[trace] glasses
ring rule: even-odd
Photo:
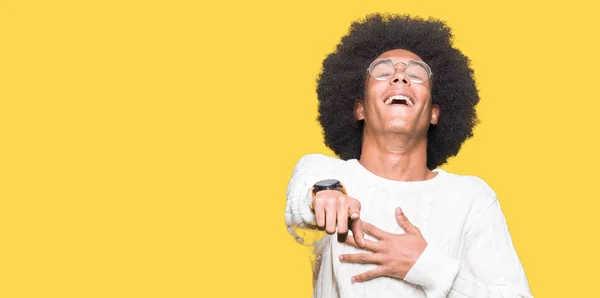
[[[408,79],[410,81],[414,83],[423,83],[430,79],[432,75],[432,72],[430,68],[426,63],[419,61],[411,61],[407,63],[399,62],[394,63],[391,59],[377,59],[371,63],[368,69],[369,74],[376,80],[387,80],[391,78],[395,75],[397,70],[396,65],[401,63],[405,65],[404,69],[404,73]]]

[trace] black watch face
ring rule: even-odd
[[[327,180],[323,180],[316,183],[315,182],[315,186],[322,187],[330,187],[335,185],[340,182],[339,181],[335,179],[329,179]]]

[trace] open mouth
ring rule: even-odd
[[[387,105],[392,105],[397,104],[409,106],[413,106],[414,104],[411,99],[406,96],[402,95],[394,95],[384,100],[384,103]]]

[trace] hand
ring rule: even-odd
[[[320,229],[324,229],[329,234],[335,234],[337,225],[337,231],[340,243],[346,241],[349,227],[352,232],[356,244],[360,247],[364,247],[365,243],[364,236],[360,219],[360,214],[361,206],[359,201],[336,190],[323,190],[316,193],[311,205],[315,215],[317,225]]]
[[[376,268],[353,277],[352,282],[363,282],[381,276],[388,276],[403,279],[416,262],[423,252],[428,244],[417,227],[410,223],[400,208],[396,208],[396,218],[398,225],[407,233],[403,234],[394,234],[383,231],[368,223],[362,223],[364,232],[378,239],[378,241],[365,240],[366,249],[373,251],[375,253],[364,253],[340,255],[340,261],[349,263],[378,264]],[[347,244],[357,247],[357,245],[350,237],[346,241]]]

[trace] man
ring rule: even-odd
[[[286,223],[290,232],[307,245],[314,245],[316,256],[313,297],[532,297],[522,265],[515,251],[501,208],[493,190],[481,178],[452,174],[438,168],[450,157],[457,154],[463,142],[472,135],[474,125],[478,122],[475,107],[479,99],[468,58],[452,46],[450,29],[441,21],[390,15],[369,15],[363,22],[353,23],[348,34],[323,63],[323,70],[318,80],[319,120],[323,128],[326,143],[341,159],[315,154],[304,156],[295,167],[287,192]],[[311,244],[297,234],[304,229],[324,229],[328,235]]]

